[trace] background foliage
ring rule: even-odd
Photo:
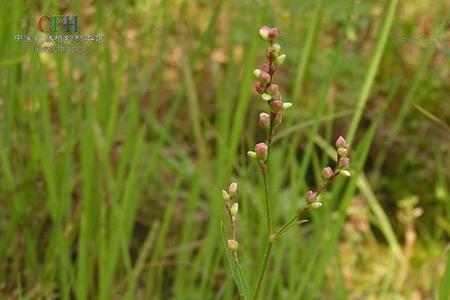
[[[339,134],[352,139],[352,180],[340,180],[324,196],[324,207],[310,215],[311,222],[288,232],[272,250],[273,256],[262,292],[265,299],[449,299],[450,281],[450,261],[448,254],[450,223],[449,167],[450,163],[449,40],[449,3],[443,0],[367,1],[237,1],[44,1],[1,1],[0,15],[0,296],[7,299],[237,299],[237,292],[225,262],[220,236],[220,220],[226,220],[220,192],[233,179],[239,182],[240,209],[238,234],[241,263],[253,283],[263,251],[265,229],[261,180],[257,168],[244,154],[264,137],[257,125],[257,116],[264,104],[252,90],[252,72],[264,58],[264,44],[256,34],[262,24],[279,27],[286,60],[277,77],[285,97],[295,103],[277,132],[272,159],[271,189],[275,199],[275,223],[280,224],[302,205],[304,192],[319,181],[320,166],[331,163],[330,146]],[[14,41],[15,34],[39,35],[36,22],[40,15],[79,15],[79,33],[103,33],[105,42],[88,44],[86,54],[37,54],[33,45]]]

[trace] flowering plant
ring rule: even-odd
[[[350,173],[348,169],[349,165],[348,150],[349,146],[341,135],[336,141],[337,166],[333,168],[328,166],[321,171],[322,181],[317,189],[308,191],[305,196],[305,203],[301,209],[295,213],[292,218],[278,229],[274,231],[273,226],[269,185],[269,161],[275,129],[282,121],[282,110],[292,107],[292,103],[283,101],[279,86],[273,80],[278,67],[285,61],[286,55],[280,54],[281,46],[275,42],[280,34],[279,29],[263,26],[259,32],[261,38],[269,43],[266,53],[267,62],[262,65],[261,69],[256,69],[254,73],[256,80],[255,89],[263,101],[267,102],[268,112],[262,112],[259,116],[259,124],[266,132],[266,140],[255,145],[254,151],[248,151],[247,155],[258,162],[263,177],[265,196],[265,205],[267,228],[266,250],[251,299],[257,299],[260,291],[262,282],[264,278],[273,244],[281,235],[294,226],[306,222],[303,217],[310,207],[314,209],[319,209],[322,205],[319,199],[320,194],[325,190],[333,179],[340,175],[348,177]],[[222,196],[226,202],[225,206],[231,225],[231,235],[230,239],[225,239],[225,230],[222,223],[222,228],[228,261],[241,298],[250,299],[250,288],[238,259],[238,242],[236,237],[237,219],[239,207],[237,200],[237,192],[238,186],[236,182],[232,182],[229,186],[228,191],[222,190]]]

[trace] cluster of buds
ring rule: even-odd
[[[236,240],[236,220],[239,208],[239,204],[236,202],[237,194],[237,190],[238,186],[236,182],[232,182],[229,186],[228,191],[222,190],[222,198],[226,201],[225,206],[229,216],[232,228],[232,239],[227,240],[227,245],[230,250],[233,251],[233,254],[237,260],[237,255],[238,243]]]
[[[318,196],[325,190],[330,182],[336,177],[340,175],[347,177],[351,175],[348,169],[349,165],[348,150],[349,146],[343,137],[339,136],[335,143],[337,156],[337,166],[335,170],[330,167],[325,167],[321,173],[322,181],[317,191],[308,191],[305,197],[308,204],[309,202],[312,208],[317,209],[321,207],[322,203],[318,200]]]
[[[257,143],[254,151],[247,151],[248,156],[258,159],[263,165],[266,160],[274,128],[278,126],[282,121],[282,109],[289,109],[293,104],[289,102],[283,102],[278,84],[273,83],[273,78],[278,66],[284,62],[286,55],[280,54],[281,46],[275,42],[280,33],[279,28],[271,28],[267,26],[263,26],[260,30],[259,33],[262,39],[269,42],[269,44],[266,53],[267,62],[262,65],[261,69],[254,70],[254,75],[257,81],[255,84],[255,90],[268,105],[269,112],[262,112],[259,116],[259,125],[264,129],[268,130],[268,139],[267,143]]]

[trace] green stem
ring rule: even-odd
[[[305,205],[297,214],[286,223],[277,231],[273,234],[273,240],[274,240],[288,227],[294,222],[297,220],[308,210],[309,206]]]
[[[271,240],[269,240],[266,251],[264,257],[263,263],[260,271],[259,276],[255,290],[252,300],[256,300],[258,299],[258,296],[265,273],[268,263],[268,261],[273,243]]]
[[[264,186],[265,194],[265,206],[266,210],[267,224],[268,236],[269,238],[272,232],[272,219],[270,206],[270,202],[269,189],[267,175],[267,170],[263,171]]]
[[[256,287],[254,293],[253,299],[257,299],[261,286],[267,267],[270,254],[273,242],[272,235],[272,219],[270,205],[270,196],[268,180],[268,167],[269,163],[270,147],[272,138],[273,130],[273,125],[272,127],[273,122],[272,122],[269,130],[267,142],[268,146],[268,153],[267,158],[265,162],[261,164],[261,168],[263,176],[264,183],[265,199],[265,203],[267,223],[268,239],[268,245],[265,253],[263,263],[259,275]]]

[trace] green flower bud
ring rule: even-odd
[[[272,50],[277,57],[281,49],[281,46],[280,45],[275,43],[276,44],[273,44],[270,48],[271,52]]]
[[[224,200],[229,201],[230,199],[230,197],[228,193],[224,190],[222,190],[222,196]]]
[[[343,157],[347,156],[347,149],[345,148],[338,148],[337,151],[338,155],[340,156],[338,157]]]
[[[278,56],[275,61],[276,66],[277,65],[279,65],[283,64],[284,60],[285,60],[286,56],[287,55],[283,54],[279,56]]]
[[[340,174],[346,177],[350,177],[351,175],[351,173],[347,170],[340,170],[339,173]]]
[[[284,102],[283,105],[283,109],[290,109],[288,108],[292,107],[293,104],[290,102]]]
[[[256,152],[252,151],[247,151],[247,155],[251,158],[256,158],[257,157]]]
[[[238,212],[239,207],[238,203],[234,203],[231,208],[230,211],[232,216],[236,216]]]
[[[315,209],[317,209],[321,207],[322,205],[322,203],[320,202],[315,202],[311,204],[311,207]]]
[[[238,242],[234,240],[231,239],[227,241],[227,245],[230,250],[232,251],[236,251],[238,248]]]
[[[272,99],[272,96],[269,94],[265,93],[264,92],[261,96],[264,101],[268,101]]]
[[[253,72],[254,75],[256,79],[259,79],[261,76],[262,71],[259,69],[255,69]]]

